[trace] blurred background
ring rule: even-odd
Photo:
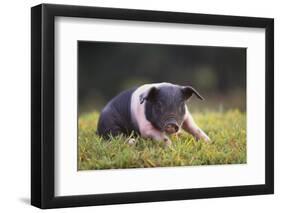
[[[98,42],[78,41],[78,84],[79,114],[100,109],[113,97],[123,90],[129,88],[147,83],[169,82],[181,85],[192,85],[206,99],[203,102],[192,97],[188,105],[191,111],[225,111],[229,109],[238,109],[242,111],[246,111],[246,48],[213,47],[203,46],[171,45],[106,42]]]

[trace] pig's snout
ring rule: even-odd
[[[168,123],[167,123],[164,128],[164,131],[168,134],[172,134],[178,132],[179,128],[180,127],[176,124],[178,123],[172,122]]]

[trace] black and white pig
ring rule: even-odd
[[[109,135],[115,136],[121,134],[129,135],[133,131],[142,137],[146,138],[150,138],[157,141],[164,141],[166,145],[170,145],[171,142],[167,135],[177,133],[181,128],[194,136],[197,140],[202,139],[207,142],[210,141],[209,137],[197,126],[187,108],[186,102],[193,94],[199,99],[203,100],[203,97],[193,88],[189,86],[181,86],[169,83],[155,83],[151,84],[146,84],[139,87],[124,91],[112,99],[104,108],[101,113],[98,123],[97,133],[107,139]]]

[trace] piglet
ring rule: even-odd
[[[170,145],[171,142],[167,135],[176,134],[182,129],[183,129],[194,136],[196,140],[202,139],[208,143],[211,139],[197,126],[187,108],[186,102],[193,94],[199,99],[203,100],[203,97],[193,88],[189,86],[181,86],[169,83],[154,83],[152,84],[146,84],[139,87],[130,89],[122,92],[111,100],[104,108],[101,113],[98,123],[97,134],[105,138],[109,138],[110,135],[115,136],[120,134],[129,135],[133,132],[138,134],[144,138],[150,138],[157,141],[163,141],[166,145]]]

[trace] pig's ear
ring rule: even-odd
[[[155,87],[151,87],[149,90],[140,95],[140,104],[141,104],[146,100],[154,101],[153,100],[155,99],[157,92],[157,88]]]
[[[185,86],[181,88],[183,89],[182,90],[184,95],[186,99],[186,100],[190,98],[192,95],[193,94],[195,94],[197,97],[198,98],[202,100],[204,100],[204,99],[193,87],[189,86]]]

